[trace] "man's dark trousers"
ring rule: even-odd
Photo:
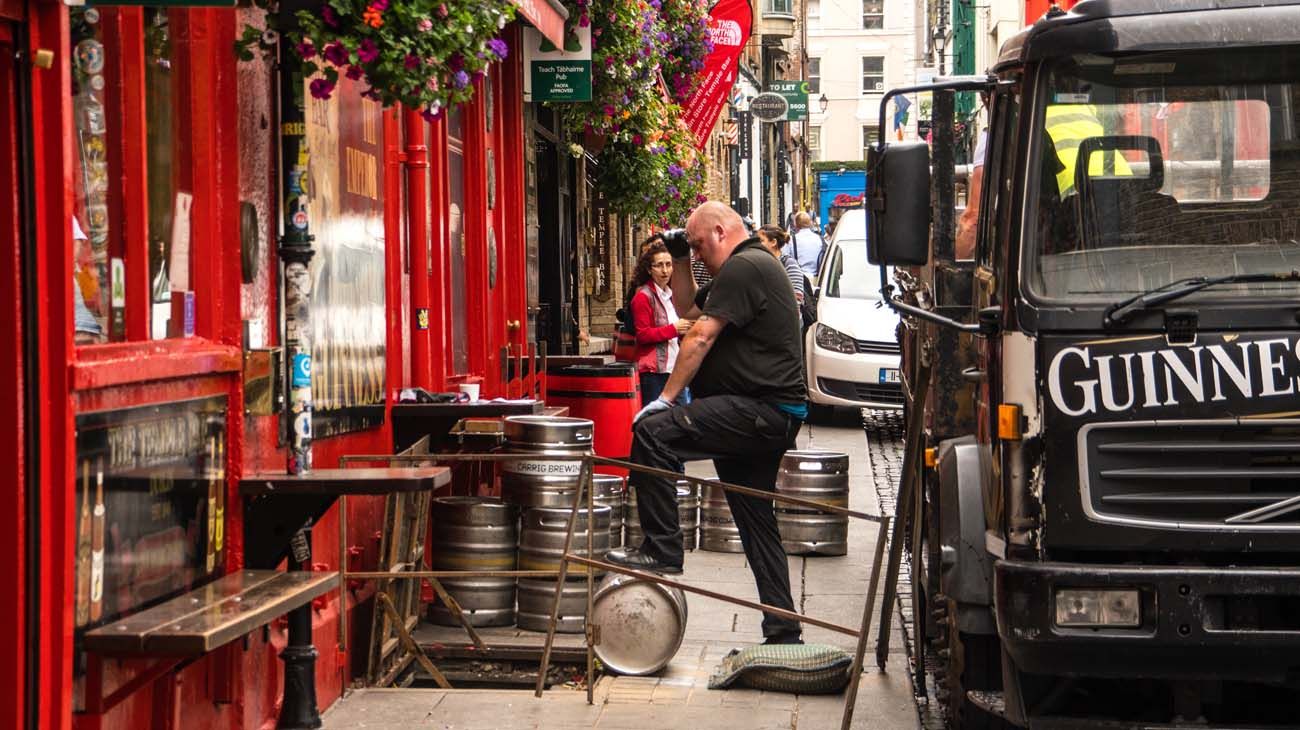
[[[631,462],[676,472],[685,461],[712,459],[721,481],[773,492],[781,458],[792,445],[801,424],[800,420],[761,400],[742,396],[722,395],[698,398],[692,402],[644,418],[634,426]],[[760,602],[794,611],[786,555],[781,543],[772,502],[727,491],[726,496],[756,582]],[[674,484],[671,480],[634,472],[629,479],[636,489],[637,507],[644,538],[639,550],[665,564],[681,567],[684,553]],[[800,632],[800,623],[765,613],[762,624],[763,634],[768,637]]]

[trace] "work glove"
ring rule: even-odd
[[[675,404],[660,397],[643,407],[635,416],[633,422],[634,425],[643,418],[663,411],[667,411]]]

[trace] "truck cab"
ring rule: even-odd
[[[937,96],[983,90],[991,113],[974,262],[952,258],[950,149],[880,141],[867,162],[868,256],[881,267],[883,295],[909,323],[902,333],[909,404],[924,390],[916,449],[927,449],[922,508],[913,524],[925,538],[923,604],[940,617],[928,632],[946,663],[942,677],[952,727],[1295,727],[1300,725],[1300,3],[1221,0],[1086,0],[1067,12],[1054,10],[1006,44],[988,77],[953,79],[891,93],[931,91]],[[886,265],[905,274],[886,282]]]

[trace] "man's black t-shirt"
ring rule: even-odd
[[[724,320],[727,324],[710,349],[690,385],[693,395],[702,397],[714,395],[738,395],[754,397],[775,404],[803,404],[807,398],[803,376],[800,317],[791,284],[784,268],[754,237],[737,246],[711,282],[697,294],[696,303],[705,315]]]

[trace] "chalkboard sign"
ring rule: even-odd
[[[76,470],[74,486],[75,566],[74,621],[78,634],[188,590],[220,571],[225,545],[224,522],[225,500],[226,398],[222,396],[123,409],[79,414],[76,419]]]

